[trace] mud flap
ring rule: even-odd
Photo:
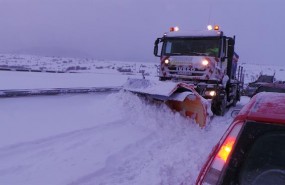
[[[201,127],[203,127],[207,124],[208,120],[208,116],[212,114],[210,108],[210,103],[197,93],[192,84],[181,83],[169,82],[153,81],[142,79],[129,79],[125,85],[124,84],[124,89],[131,92],[147,97],[149,99],[157,100],[168,105],[171,109],[179,112],[183,115],[195,120],[197,124]]]

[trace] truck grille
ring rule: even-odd
[[[177,66],[171,66],[167,67],[167,68],[169,72],[169,74],[174,75],[182,75],[197,76],[203,76],[205,73],[206,69],[195,69],[197,68],[190,70],[185,70],[183,71],[179,70]]]

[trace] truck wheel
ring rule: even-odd
[[[240,101],[240,93],[241,92],[237,91],[232,104],[233,107],[236,107],[237,102]]]
[[[159,81],[164,81],[171,80],[171,78],[167,77],[159,77]]]
[[[233,107],[236,107],[237,101],[236,99],[235,99],[232,104]]]
[[[222,101],[221,100],[220,109],[220,114],[218,115],[223,116],[224,116],[224,115],[226,111],[227,103],[227,99],[226,95]]]
[[[220,116],[224,116],[224,115],[226,111],[227,103],[227,99],[226,95],[222,98],[224,99],[218,100],[215,101],[219,101],[213,104],[212,105],[212,110],[214,114]]]

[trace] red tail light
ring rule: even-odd
[[[196,184],[207,184],[212,185],[217,184],[223,169],[228,160],[229,156],[230,156],[232,151],[238,135],[242,127],[243,123],[236,123],[224,140],[223,144],[220,147],[216,153],[214,154],[215,156],[209,160],[209,163],[205,169],[202,175],[200,174],[199,178],[197,180]]]
[[[225,162],[226,162],[229,155],[232,150],[232,148],[235,142],[236,138],[230,137],[229,136],[221,147],[217,155],[217,157],[221,159]]]

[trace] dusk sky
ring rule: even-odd
[[[157,37],[161,37],[164,32],[168,31],[170,26],[179,26],[181,30],[204,30],[208,24],[219,24],[222,30],[229,36],[236,35],[236,51],[240,56],[240,62],[283,65],[284,46],[285,14],[284,10],[285,0],[158,0],[0,0],[0,53],[7,53],[30,54],[48,56],[59,56],[113,60],[142,61],[151,62],[156,61],[153,55],[153,43]]]

